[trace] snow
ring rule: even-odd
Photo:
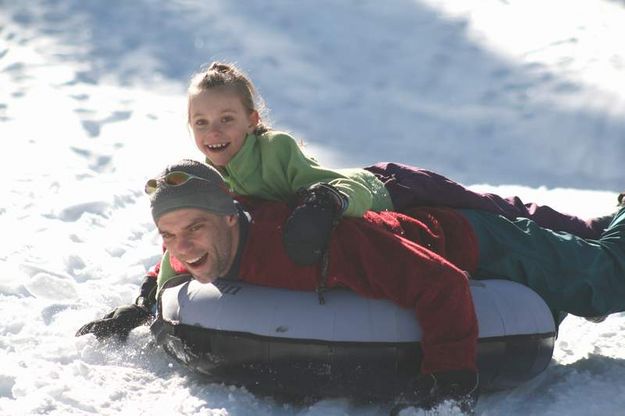
[[[143,273],[159,259],[160,239],[152,223],[142,189],[145,180],[179,157],[200,158],[185,123],[186,81],[202,65],[218,59],[236,62],[252,77],[268,105],[273,126],[293,132],[322,163],[332,166],[362,166],[384,160],[418,165],[446,175],[477,190],[518,196],[588,218],[613,211],[617,193],[624,189],[625,123],[625,3],[621,0],[489,0],[303,1],[299,2],[252,0],[248,2],[179,0],[96,1],[66,0],[0,1],[0,163],[5,180],[0,190],[0,346],[0,415],[155,415],[385,415],[389,409],[385,403],[357,404],[345,398],[296,406],[254,396],[242,389],[204,382],[152,345],[147,327],[133,331],[127,344],[98,343],[93,336],[73,337],[80,325],[134,299]],[[478,415],[557,415],[620,414],[625,406],[625,354],[624,317],[617,313],[598,325],[570,316],[562,325],[551,366],[540,376],[519,388],[481,396]]]

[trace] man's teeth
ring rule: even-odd
[[[219,144],[211,144],[207,145],[208,148],[212,150],[220,150],[224,148],[229,144],[227,143],[221,143]]]
[[[204,255],[202,255],[194,259],[188,259],[187,262],[189,264],[193,264],[198,262],[203,259]]]

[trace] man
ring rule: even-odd
[[[288,220],[291,210],[279,203],[262,203],[246,211],[231,199],[218,172],[198,162],[184,161],[167,168],[156,180],[150,181],[152,214],[167,249],[160,272],[160,280],[188,270],[199,282],[211,282],[220,277],[240,278],[251,283],[303,290],[313,290],[325,287],[346,286],[365,296],[386,297],[403,306],[414,308],[424,331],[422,376],[416,381],[414,402],[427,408],[444,399],[452,398],[471,405],[477,396],[477,374],[475,364],[475,346],[477,327],[465,271],[514,280],[526,284],[542,295],[552,309],[584,316],[596,316],[623,310],[625,295],[620,278],[625,277],[625,209],[619,211],[599,242],[589,241],[539,228],[529,220],[508,220],[503,217],[471,210],[457,211],[441,208],[412,209],[409,216],[393,212],[368,213],[361,219],[344,219],[336,226],[324,258],[326,265],[299,266],[289,258],[282,242],[282,227]],[[144,285],[137,305],[118,308],[103,319],[86,324],[77,334],[95,333],[99,338],[119,333],[123,336],[150,317],[144,306],[155,284],[152,276]],[[312,192],[296,210],[326,205],[317,202],[323,196]]]
[[[388,212],[378,213],[370,212],[362,219],[346,219],[337,224],[325,259],[326,265],[300,266],[289,258],[283,244],[282,228],[292,210],[282,203],[266,202],[250,205],[248,209],[233,201],[219,173],[213,168],[198,162],[186,160],[170,166],[156,179],[148,183],[153,217],[167,250],[160,268],[159,281],[185,271],[201,282],[208,283],[218,278],[239,278],[250,283],[291,289],[312,291],[326,287],[345,286],[364,296],[390,299],[402,306],[414,310],[423,329],[421,378],[415,388],[430,402],[451,398],[473,403],[477,395],[478,378],[476,360],[477,323],[465,269],[475,269],[477,256],[476,244],[464,245],[469,223],[456,215],[449,215],[441,211],[437,219],[455,232],[443,236],[439,231],[403,214]],[[77,335],[92,333],[99,337],[120,334],[125,337],[131,329],[150,319],[146,308],[154,297],[148,295],[155,283],[152,278],[145,283],[138,304],[118,308],[100,320],[89,323],[79,330]],[[453,259],[459,267],[444,258],[441,253]]]

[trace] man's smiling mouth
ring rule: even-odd
[[[186,260],[185,263],[186,263],[191,267],[197,267],[203,264],[206,260],[208,256],[208,253],[204,253],[204,254],[198,257],[191,259]]]

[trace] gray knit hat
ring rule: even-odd
[[[170,165],[155,178],[146,184],[146,191],[150,196],[150,203],[153,217],[155,224],[162,215],[175,210],[185,208],[196,208],[206,210],[218,215],[230,215],[236,213],[235,205],[222,176],[216,169],[200,162],[188,159],[184,159],[174,164]],[[172,174],[172,172],[183,172],[190,175],[189,176]],[[180,177],[185,178],[181,182]]]

